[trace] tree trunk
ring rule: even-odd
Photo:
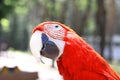
[[[81,35],[85,34],[84,33],[84,30],[87,25],[87,22],[91,11],[89,10],[91,10],[91,6],[92,0],[88,0],[87,2],[87,6],[84,13],[81,15],[80,20],[80,26],[78,34]],[[79,23],[79,22],[78,21],[78,23]]]
[[[0,22],[0,38],[2,35],[2,27]]]
[[[114,27],[113,24],[114,26],[115,14],[115,1],[113,0],[106,0],[107,16],[106,29],[106,40],[109,52],[108,59],[110,61],[114,60],[113,59],[113,55],[112,52],[113,54],[112,47],[112,39],[114,31]]]
[[[11,30],[10,31],[9,42],[10,46],[16,49],[18,48],[17,42],[16,38],[18,29],[16,28],[18,28],[17,21],[17,16],[14,12],[13,15],[13,20],[11,22],[11,26],[10,24]]]
[[[26,49],[27,51],[28,45],[28,40],[29,42],[28,37],[28,31],[25,27],[24,29],[21,37],[21,41],[22,41],[20,45],[21,50],[25,51]]]
[[[97,9],[98,7],[96,14],[96,22],[97,28],[99,32],[98,33],[100,37],[101,41],[100,39],[100,52],[101,56],[105,57],[104,56],[104,52],[105,44],[105,33],[106,19],[106,12],[104,4],[104,0],[97,0]]]
[[[55,21],[56,19],[55,15],[53,13],[57,11],[55,11],[55,7],[56,1],[55,0],[51,0],[52,4],[51,12],[52,10],[53,12],[49,14],[49,16],[50,20]]]
[[[66,20],[65,20],[67,25],[68,23],[71,27],[72,28],[76,31],[78,35],[82,35],[84,31],[85,26],[86,26],[90,11],[91,7],[91,4],[92,0],[88,0],[87,5],[87,6],[84,12],[79,9],[78,6],[79,8],[78,4],[75,3],[78,3],[74,0],[69,0],[68,3],[67,11],[66,16]]]
[[[60,16],[59,18],[60,22],[65,23],[65,20],[66,16],[65,18],[67,11],[68,7],[69,3],[68,5],[69,0],[65,0],[62,4],[62,6]]]
[[[67,5],[68,3],[67,8],[65,18],[65,24],[67,24],[71,27],[72,26],[73,27],[74,16],[76,15],[73,15],[74,11],[74,1],[72,0],[67,0]]]

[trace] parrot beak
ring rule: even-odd
[[[37,31],[33,33],[30,40],[30,49],[32,53],[38,61],[39,59],[37,58],[41,58],[40,53],[41,48],[42,50],[42,41],[41,36],[42,38],[42,33],[39,31]]]
[[[35,31],[31,37],[30,43],[30,47],[31,51],[35,57],[40,58],[41,58],[41,55],[48,58],[55,59],[59,54],[59,50],[57,46],[54,42],[49,40],[49,38],[46,34],[41,32],[42,31]]]
[[[55,59],[59,54],[59,50],[57,46],[54,42],[50,41],[47,35],[43,33],[42,34],[42,38],[41,36],[43,46],[42,47],[41,52],[40,50],[41,55],[47,57],[48,58]]]

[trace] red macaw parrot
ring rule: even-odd
[[[32,52],[34,56],[38,58],[42,57],[40,55],[53,59],[56,59],[57,61],[58,69],[60,74],[63,76],[64,80],[120,80],[120,78],[118,74],[112,69],[106,61],[106,60],[101,57],[94,49],[79,36],[71,29],[65,25],[58,22],[50,21],[46,22],[44,22],[40,24],[33,29],[33,33],[31,37],[30,43],[30,47]]]

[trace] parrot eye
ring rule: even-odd
[[[55,30],[59,30],[63,28],[62,27],[58,25],[53,26],[55,27]]]
[[[55,28],[59,28],[58,24],[57,26],[56,24]]]

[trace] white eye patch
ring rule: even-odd
[[[59,25],[57,24],[45,24],[44,26],[46,27],[43,29],[55,30],[59,30],[63,28]]]
[[[61,41],[64,37],[65,33],[65,29],[61,26],[57,24],[45,24],[44,27],[44,32],[46,33],[51,37],[55,39],[61,39]]]

